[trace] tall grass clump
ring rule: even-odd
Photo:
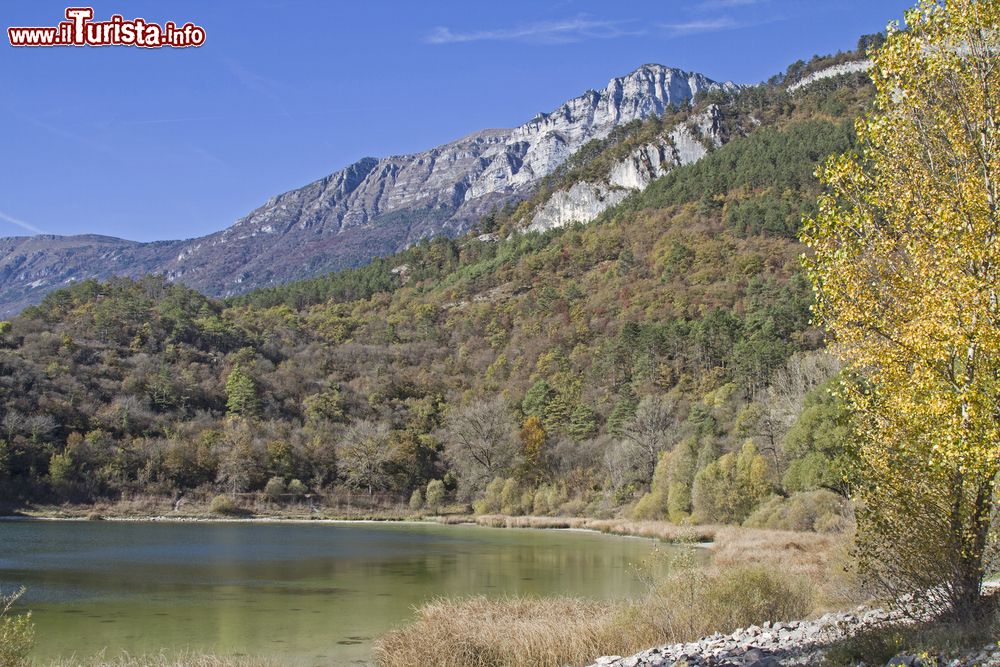
[[[698,567],[682,567],[668,576],[656,579],[650,594],[640,604],[631,606],[626,615],[623,631],[632,626],[644,637],[655,636],[659,643],[690,641],[718,632],[730,632],[738,628],[770,621],[788,621],[803,618],[813,609],[814,589],[805,578],[787,574],[772,567],[756,565],[744,565],[732,568]]]
[[[223,494],[219,494],[212,499],[210,506],[211,513],[223,516],[238,516],[245,513],[245,510],[239,507],[236,503],[230,496]]]
[[[415,621],[382,637],[375,645],[375,658],[381,667],[423,664],[445,667],[524,667],[591,663],[597,656],[609,654],[627,655],[659,643],[687,641],[765,621],[787,621],[805,617],[814,606],[814,589],[806,577],[788,574],[777,567],[753,565],[724,568],[696,566],[698,559],[688,550],[680,558],[657,552],[636,571],[648,586],[648,593],[636,600],[599,602],[570,598],[536,598],[512,597],[493,599],[481,596],[461,599],[439,598],[417,609]]]
[[[565,597],[549,598],[506,597],[497,599],[475,596],[461,599],[439,598],[419,607],[414,623],[384,635],[375,645],[375,658],[380,667],[400,667],[414,665],[434,665],[438,667],[483,667],[582,664],[602,652],[626,652],[636,646],[627,636],[616,635],[618,609],[616,605]]]
[[[23,614],[12,614],[11,609],[24,592],[24,588],[10,595],[0,595],[0,667],[25,667],[30,664],[28,656],[34,642],[34,627],[31,621],[30,612]]]

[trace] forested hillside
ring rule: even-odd
[[[360,493],[421,501],[431,481],[432,510],[443,491],[483,512],[610,515],[623,510],[644,517],[834,529],[843,521],[845,482],[837,470],[846,455],[844,413],[826,389],[837,370],[808,318],[812,294],[800,267],[797,228],[819,193],[813,171],[825,156],[851,148],[854,118],[866,108],[872,94],[863,74],[820,81],[790,95],[780,78],[762,86],[700,99],[688,110],[622,128],[607,140],[591,144],[543,184],[536,198],[486,215],[475,232],[459,239],[433,239],[367,266],[219,302],[157,277],[82,283],[55,293],[0,328],[0,495],[9,502],[78,501],[194,489],[208,493],[268,490],[269,495],[349,488]],[[711,103],[719,105],[729,141],[696,163],[676,169],[589,224],[534,234],[519,231],[539,196],[570,178],[594,177],[617,153]]]

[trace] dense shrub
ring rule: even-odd
[[[631,511],[631,518],[636,519],[644,519],[651,520],[667,518],[669,507],[668,503],[670,467],[671,454],[665,452],[660,455],[654,471],[651,490],[643,496]]]
[[[746,527],[787,530],[826,532],[840,532],[850,527],[853,521],[853,514],[850,502],[844,497],[825,489],[798,493],[786,498],[774,497],[757,508],[744,522]]]
[[[849,416],[845,405],[835,392],[837,379],[833,379],[818,387],[805,396],[802,410],[782,440],[782,451],[791,460],[783,478],[783,484],[789,492],[806,491],[824,488],[846,491],[848,483],[848,474],[852,467],[852,431]]]
[[[445,500],[445,487],[442,480],[432,480],[427,484],[426,501],[427,508],[433,511],[439,511],[443,505]]]
[[[706,466],[696,475],[692,492],[694,514],[699,522],[741,523],[760,502],[770,494],[772,486],[767,462],[752,442],[748,440],[738,453],[728,453]]]
[[[287,493],[299,498],[307,494],[308,490],[307,486],[299,479],[292,479],[288,484],[287,489]]]
[[[477,515],[501,513],[501,493],[506,481],[502,478],[494,478],[486,487],[481,497],[477,500],[473,502],[473,510]]]
[[[219,494],[212,499],[210,506],[210,510],[213,514],[217,514],[225,516],[233,516],[243,513],[231,496],[224,494]]]
[[[286,492],[286,487],[284,479],[280,477],[272,477],[265,486],[264,491],[265,496],[274,501],[280,500],[282,495]]]
[[[539,516],[559,514],[561,507],[568,501],[566,485],[562,483],[541,484],[534,494],[532,505],[532,514]]]
[[[409,502],[410,509],[416,511],[422,509],[424,506],[424,497],[421,489],[417,488],[412,492]]]

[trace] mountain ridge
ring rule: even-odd
[[[661,114],[694,98],[700,92],[738,89],[732,82],[719,83],[699,73],[647,63],[625,75],[611,79],[603,89],[586,91],[547,113],[541,113],[513,129],[483,129],[419,153],[364,158],[301,187],[274,196],[225,229],[201,237],[143,243],[98,235],[11,237],[0,239],[0,317],[39,301],[48,291],[89,278],[136,277],[154,272],[214,296],[229,296],[339,269],[359,266],[375,257],[398,251],[422,238],[440,234],[455,235],[467,229],[493,206],[525,197],[535,185],[589,140],[605,138],[615,126]]]

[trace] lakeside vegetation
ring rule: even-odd
[[[407,664],[464,665],[544,665],[587,664],[599,655],[626,655],[663,642],[688,641],[715,633],[773,620],[802,618],[814,612],[849,606],[860,601],[858,587],[844,567],[848,562],[845,538],[818,534],[750,530],[730,527],[714,527],[710,563],[700,566],[690,553],[675,555],[654,551],[647,562],[638,565],[636,573],[646,584],[647,594],[632,600],[598,604],[569,598],[436,599],[417,610],[413,623],[383,637],[376,647],[377,662],[384,667]],[[679,540],[684,530],[668,524],[625,524],[616,526],[624,534],[658,534]],[[539,525],[536,521],[513,519],[515,525]],[[505,525],[497,519],[488,524]],[[671,567],[661,567],[666,559]]]
[[[773,618],[797,618],[811,611],[807,587],[763,567],[740,566],[724,570],[687,570],[651,584],[649,595],[636,600],[618,604],[597,603],[571,598],[488,598],[480,596],[460,600],[438,599],[425,604],[418,611],[413,623],[380,639],[374,652],[381,667],[395,667],[414,663],[439,665],[443,667],[587,664],[598,655],[627,655],[657,643],[698,639],[722,628],[736,628]]]

